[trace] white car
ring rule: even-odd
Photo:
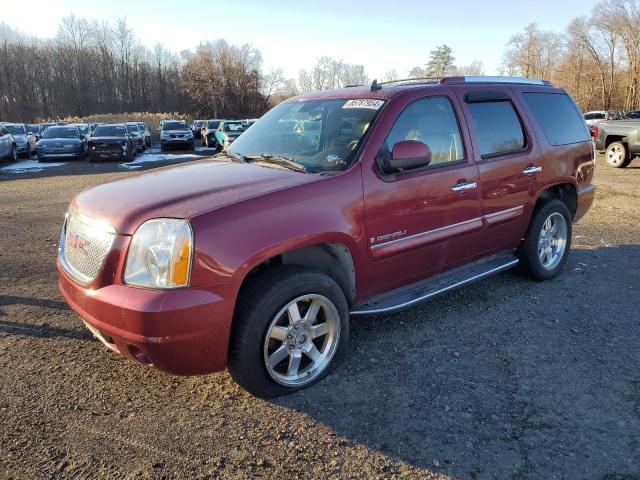
[[[584,113],[584,118],[587,125],[591,127],[600,121],[605,120],[606,118],[606,112],[604,111],[592,111]]]

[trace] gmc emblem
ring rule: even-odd
[[[80,250],[86,253],[86,248],[89,244],[89,241],[80,235],[74,232],[70,232],[68,238],[68,245],[72,248],[76,250]]]

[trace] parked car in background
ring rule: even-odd
[[[245,129],[252,125],[259,120],[257,119],[253,118],[255,119],[246,119],[242,121],[246,128]]]
[[[17,147],[14,139],[12,135],[9,131],[4,125],[0,124],[0,160],[6,160],[17,161],[18,157],[17,151]]]
[[[625,119],[640,119],[640,110],[633,110],[635,111],[630,111],[625,114]]]
[[[102,122],[92,122],[88,124],[91,132],[92,135],[93,133],[93,132],[97,126],[102,124]]]
[[[206,147],[217,148],[217,143],[215,137],[215,132],[218,128],[220,124],[223,120],[219,119],[212,119],[204,121],[201,130],[201,137]]]
[[[190,127],[184,120],[166,120],[162,122],[160,130],[160,137],[161,151],[173,148],[192,150],[194,150],[194,137]]]
[[[84,123],[74,123],[72,124],[68,124],[68,126],[76,126],[85,137],[88,140],[91,135],[91,131],[90,124]]]
[[[4,127],[10,132],[14,139],[18,156],[25,158],[30,158],[35,150],[36,138],[32,133],[29,133],[28,128],[26,124],[10,123],[3,123]]]
[[[138,124],[134,122],[129,122],[124,125],[126,126],[135,146],[136,153],[142,153],[146,148],[142,135],[139,128]]]
[[[606,111],[591,111],[584,114],[583,116],[591,134],[593,135],[593,128],[598,122],[606,119]]]
[[[40,125],[36,124],[28,124],[27,127],[29,132],[30,132],[36,137],[36,141],[39,140],[41,134],[41,130]]]
[[[594,138],[595,148],[602,153],[604,153],[607,164],[615,168],[624,168],[628,166],[635,157],[640,156],[640,120],[625,120],[623,121],[600,121],[594,128],[592,134]]]
[[[202,138],[201,134],[201,130],[204,123],[204,120],[194,120],[191,125],[191,128],[195,139],[199,139]]]
[[[270,397],[293,392],[321,380],[347,351],[350,316],[394,312],[518,265],[525,274],[538,281],[550,280],[560,273],[570,251],[573,224],[586,213],[594,200],[594,153],[588,131],[577,107],[565,91],[541,80],[451,77],[429,84],[359,87],[302,95],[280,103],[212,162],[200,162],[159,170],[85,190],[72,200],[62,231],[57,265],[62,295],[102,343],[133,361],[180,375],[201,374],[225,369],[245,389],[257,396]],[[312,145],[298,137],[295,128],[300,121],[320,122],[318,142]]]
[[[42,135],[47,128],[53,126],[57,126],[57,124],[55,123],[41,123],[39,124],[40,128],[40,137],[42,137]]]
[[[247,127],[243,121],[229,121],[225,120],[219,124],[218,129],[214,132],[215,142],[215,146],[219,151],[228,147],[244,132]]]
[[[145,148],[150,148],[152,144],[151,132],[148,126],[145,122],[134,122],[138,125],[140,133],[142,137],[143,143],[145,146]]]
[[[88,149],[89,161],[111,160],[130,161],[135,157],[136,147],[132,138],[126,125],[122,124],[99,124],[95,129],[88,143]]]
[[[44,161],[54,159],[68,159],[72,158],[83,159],[87,151],[87,139],[76,126],[64,126],[51,126],[46,129],[42,135],[41,139],[36,143],[36,153],[39,161]]]

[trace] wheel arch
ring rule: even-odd
[[[301,265],[322,272],[334,280],[341,288],[349,305],[352,305],[356,296],[357,262],[350,247],[347,242],[340,239],[325,239],[312,242],[307,242],[279,250],[266,251],[246,262],[243,270],[239,290],[239,295],[247,284],[259,274],[277,265]]]
[[[577,189],[575,183],[567,181],[548,186],[539,193],[535,202],[534,210],[550,200],[557,199],[565,203],[571,215],[572,220],[575,216],[577,211]]]

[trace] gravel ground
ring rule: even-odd
[[[0,478],[466,478],[543,479],[562,478],[623,480],[640,479],[640,161],[636,160],[629,169],[615,170],[600,164],[597,173],[598,194],[595,206],[574,229],[574,249],[562,274],[552,282],[534,283],[511,271],[399,314],[353,320],[350,356],[335,372],[317,386],[271,403],[253,398],[236,386],[226,372],[202,377],[172,377],[117,357],[92,338],[58,294],[54,262],[62,217],[72,196],[88,186],[133,174],[117,165],[70,165],[32,173],[0,173]]]

